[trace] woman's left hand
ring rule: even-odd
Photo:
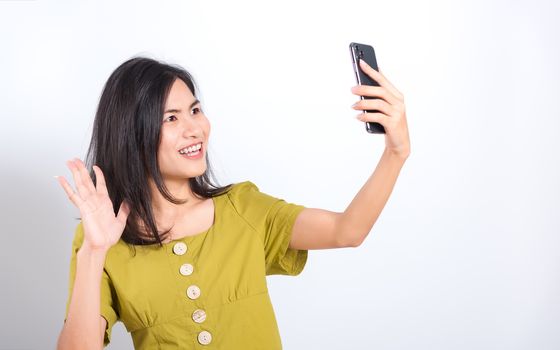
[[[377,110],[381,113],[361,113],[356,117],[363,122],[379,122],[384,128],[386,133],[385,138],[386,149],[390,152],[406,159],[410,153],[410,145],[404,100],[404,96],[386,79],[384,75],[370,66],[364,61],[360,59],[361,69],[381,86],[358,85],[351,88],[352,93],[359,96],[367,96],[378,97],[378,99],[368,99],[360,100],[351,107],[357,110]]]

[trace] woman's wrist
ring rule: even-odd
[[[90,247],[89,245],[85,244],[78,250],[77,255],[82,257],[86,256],[97,259],[97,258],[102,259],[104,260],[106,256],[109,249],[108,247],[106,248]]]

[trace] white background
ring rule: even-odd
[[[307,266],[298,277],[272,276],[267,278],[285,349],[560,349],[560,155],[560,77],[559,2],[547,1],[409,1],[319,2],[151,1],[0,1],[1,220],[2,226],[0,338],[2,349],[53,349],[64,320],[71,243],[78,214],[53,175],[72,177],[64,162],[74,156],[84,158],[98,101],[104,82],[120,63],[138,54],[182,65],[193,74],[202,91],[200,97],[212,126],[209,157],[222,185],[251,179],[263,192],[309,207],[343,211],[376,167],[384,146],[384,136],[368,134],[351,106],[358,98],[349,91],[355,83],[348,47],[350,41],[374,45],[380,69],[405,96],[412,152],[403,168],[392,195],[364,244],[357,248],[310,251]],[[111,349],[131,349],[133,343],[121,322],[114,326]]]

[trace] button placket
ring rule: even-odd
[[[195,284],[190,284],[186,290],[186,296],[191,300],[197,300],[201,295],[201,291],[199,286]],[[204,323],[207,317],[206,311],[202,309],[198,308],[193,311],[191,317],[194,323],[199,324]],[[202,330],[202,331],[198,333],[197,340],[202,345],[206,345],[210,344],[212,340],[212,336],[210,332],[206,330]],[[187,252],[188,248],[186,243],[182,242],[178,242],[174,244],[172,251],[175,255],[182,256]],[[179,268],[179,274],[183,276],[191,276],[194,270],[194,266],[189,263],[183,263]]]

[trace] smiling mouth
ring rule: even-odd
[[[189,153],[188,148],[185,148],[178,151],[180,154],[185,155],[195,155],[202,151],[203,147],[203,146],[202,142],[197,143],[193,148],[192,147],[190,152]]]
[[[184,149],[179,151],[179,154],[183,157],[187,158],[188,159],[197,159],[201,158],[204,151],[204,147],[201,142],[200,144],[200,148],[196,150],[189,152],[185,150]]]

